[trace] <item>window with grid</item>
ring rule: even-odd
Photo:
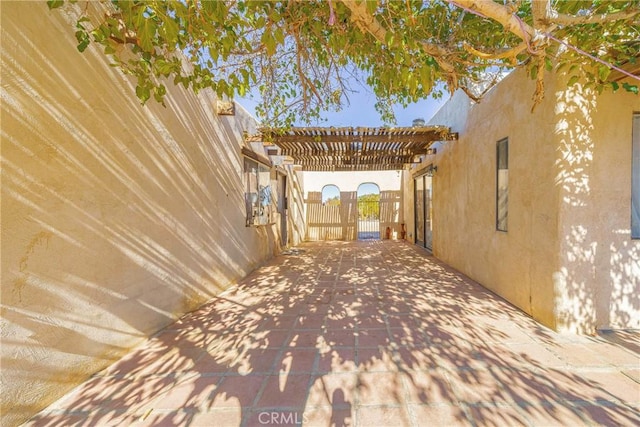
[[[270,167],[256,161],[245,157],[244,161],[245,179],[246,224],[248,226],[254,226],[265,225],[271,223],[273,219],[273,206],[274,204],[272,192]]]

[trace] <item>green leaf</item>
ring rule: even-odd
[[[163,36],[169,45],[174,45],[177,41],[179,31],[179,27],[178,23],[168,16],[164,21],[163,19],[162,32]]]
[[[545,67],[546,71],[552,71],[553,67],[553,64],[550,58],[546,57],[545,58]]]
[[[610,74],[612,70],[608,67],[603,65],[604,66],[600,66],[598,70],[598,77],[600,80],[601,81],[606,81]]]
[[[639,91],[639,89],[637,85],[632,85],[627,82],[624,82],[623,84],[623,88],[627,91],[635,94],[638,95]]]
[[[78,42],[77,48],[80,52],[84,52],[90,43],[90,40],[88,35],[86,31],[81,30],[77,30],[75,34],[76,39]]]
[[[156,33],[157,27],[156,23],[150,19],[146,19],[143,24],[138,30],[138,34],[140,42],[142,49],[148,52],[152,52],[154,50]]]
[[[568,81],[567,86],[572,86],[579,81],[579,76],[573,75]]]
[[[51,0],[47,1],[47,6],[48,6],[50,10],[56,9],[60,7],[64,4],[64,1],[62,0]]]
[[[136,96],[141,100],[143,105],[149,100],[150,96],[150,88],[147,86],[143,86],[137,85],[136,88]]]
[[[275,54],[276,48],[276,41],[274,37],[269,29],[266,29],[263,33],[261,38],[261,42],[262,42],[266,49],[267,55],[271,56]]]

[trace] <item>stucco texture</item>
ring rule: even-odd
[[[491,90],[481,103],[473,105],[462,93],[458,93],[431,119],[431,123],[450,126],[460,139],[441,144],[433,162],[438,168],[434,178],[434,254],[516,305],[546,325],[558,330],[590,334],[597,329],[619,329],[640,328],[640,241],[630,239],[631,147],[632,113],[640,109],[640,97],[621,92],[596,95],[578,85],[567,88],[562,79],[550,74],[545,82],[546,96],[541,104],[531,111],[534,84],[523,71],[516,71]],[[496,231],[496,143],[503,138],[509,139],[508,231]]]
[[[21,423],[94,372],[112,363],[148,336],[186,312],[191,311],[271,257],[278,248],[280,234],[276,226],[246,227],[241,147],[243,131],[253,131],[255,121],[239,106],[235,116],[216,116],[214,95],[204,90],[198,96],[169,84],[166,108],[152,101],[142,107],[136,98],[134,81],[108,65],[108,59],[92,47],[80,55],[74,36],[75,12],[49,11],[45,2],[3,2],[1,11],[2,69],[2,293],[1,346],[2,384],[2,426]],[[295,244],[305,230],[290,233]],[[295,179],[290,179],[290,190],[300,189]],[[300,198],[290,197],[292,207],[300,204]]]

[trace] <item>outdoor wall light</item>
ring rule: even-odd
[[[227,115],[231,116],[235,115],[235,105],[234,101],[230,100],[226,100],[218,99],[216,103],[216,111],[218,115]]]

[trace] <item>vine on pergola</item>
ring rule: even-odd
[[[211,88],[221,97],[245,96],[253,89],[259,90],[261,102],[257,110],[260,119],[271,126],[289,126],[295,121],[310,121],[319,117],[321,111],[341,108],[359,84],[368,85],[378,98],[377,109],[385,121],[393,122],[392,104],[404,105],[432,95],[439,96],[443,88],[451,92],[460,88],[477,101],[505,70],[525,66],[537,83],[532,106],[544,95],[543,74],[552,70],[570,75],[569,85],[581,80],[596,90],[619,90],[619,83],[608,79],[611,71],[640,60],[640,0],[433,0],[359,1],[355,0],[217,1],[194,0],[174,1],[112,1],[104,4],[108,13],[99,16],[80,5],[75,6],[80,13],[75,34],[80,52],[96,43],[123,71],[137,78],[136,94],[143,103],[152,98],[162,103],[167,84],[175,83],[194,90]],[[633,75],[621,86],[628,91],[638,93],[637,75]],[[63,6],[65,1],[48,1],[51,10]]]

